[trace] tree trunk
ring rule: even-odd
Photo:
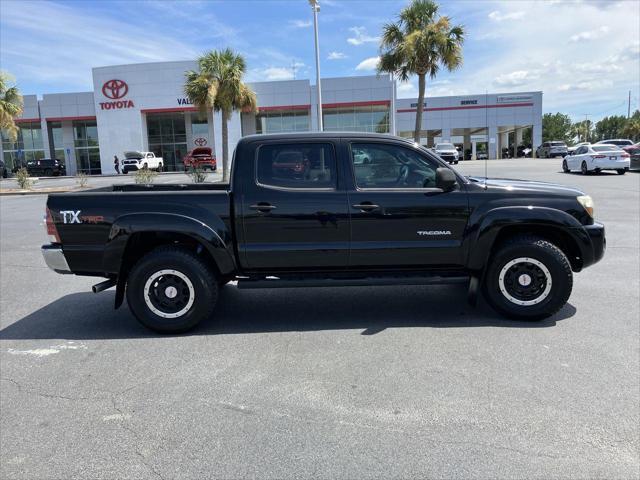
[[[416,113],[416,118],[414,136],[414,141],[419,144],[420,138],[422,127],[422,116],[423,112],[426,82],[426,74],[418,74],[419,84],[419,94]]]
[[[222,142],[222,165],[223,175],[222,182],[229,182],[229,166],[228,143],[228,123],[230,115],[226,110],[222,110],[222,120],[221,124]]]

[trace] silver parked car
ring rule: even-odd
[[[536,152],[536,156],[540,158],[553,158],[558,156],[563,157],[568,154],[568,149],[566,143],[563,141],[548,141],[539,146]]]

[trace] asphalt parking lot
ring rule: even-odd
[[[57,275],[46,268],[38,250],[46,240],[42,219],[45,195],[0,197],[0,478],[279,478],[302,477],[335,478],[639,478],[640,472],[640,173],[588,175],[562,174],[559,160],[523,159],[488,162],[488,175],[550,181],[577,186],[595,198],[596,217],[606,224],[608,249],[602,262],[576,275],[570,303],[551,319],[537,324],[505,321],[483,304],[475,309],[466,305],[466,289],[460,286],[237,290],[232,284],[223,289],[216,317],[187,336],[158,337],[138,325],[126,307],[113,311],[113,289],[96,295],[89,291],[96,279]],[[484,174],[483,162],[464,162],[457,167],[469,174]]]

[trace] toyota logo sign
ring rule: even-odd
[[[207,139],[205,138],[203,138],[199,137],[201,138],[196,138],[194,141],[195,145],[199,146],[200,147],[207,145]]]
[[[102,92],[104,96],[115,101],[105,102],[100,102],[99,104],[102,110],[133,108],[134,104],[132,100],[120,100],[128,94],[128,86],[125,81],[118,79],[111,79],[104,83],[102,87]]]
[[[104,83],[102,87],[102,93],[108,98],[115,100],[122,98],[128,93],[128,87],[127,83],[122,80],[117,79],[113,79]]]

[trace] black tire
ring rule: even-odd
[[[53,171],[50,169],[45,169],[43,173],[45,174],[43,175],[49,177],[53,176]]]
[[[581,172],[583,175],[587,175],[589,172],[587,167],[586,162],[583,161],[581,165]]]
[[[624,175],[626,172],[626,170],[624,169],[617,169],[617,174],[620,175]]]
[[[566,159],[563,159],[562,166],[563,172],[565,173],[569,173],[570,171],[567,164]]]
[[[507,241],[492,257],[485,276],[483,287],[485,297],[490,305],[499,313],[511,319],[530,321],[537,321],[553,315],[565,305],[572,291],[573,277],[570,263],[564,253],[552,243],[542,238],[533,236],[517,236]],[[523,277],[523,281],[530,281],[526,285],[519,279]],[[508,264],[512,262],[516,262],[510,268]],[[524,259],[520,263],[517,259]]]
[[[213,272],[205,262],[189,250],[172,246],[156,248],[139,260],[132,269],[127,280],[126,294],[129,307],[140,322],[148,328],[157,332],[166,334],[181,333],[191,329],[203,320],[211,317],[218,297],[218,282]],[[165,292],[172,286],[176,292],[173,298],[169,298]],[[164,293],[158,285],[165,281],[168,286]],[[146,284],[158,275],[158,280],[147,288]],[[170,270],[175,273],[159,274],[162,270]],[[187,282],[177,275],[181,275],[191,283],[191,288]],[[158,313],[154,312],[152,306]]]

